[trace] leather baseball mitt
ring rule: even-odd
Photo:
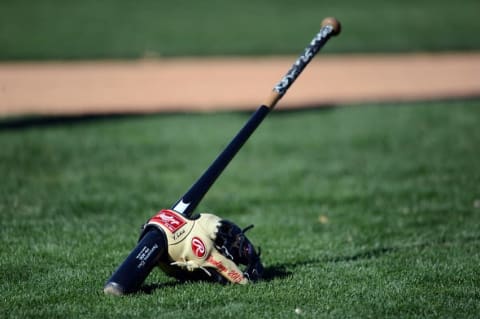
[[[190,219],[172,210],[164,209],[151,218],[144,226],[142,234],[146,233],[151,227],[155,227],[163,231],[168,243],[168,254],[159,263],[160,268],[168,274],[182,281],[197,280],[206,280],[224,283],[233,283],[244,284],[262,279],[263,267],[260,258],[260,252],[256,250],[244,233],[254,225],[243,230],[233,223],[211,214],[201,214],[194,218]]]

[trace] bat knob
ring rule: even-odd
[[[113,282],[110,282],[106,284],[104,288],[104,293],[110,295],[120,296],[125,294],[125,292],[124,288],[117,283]]]
[[[333,29],[333,33],[331,33],[335,36],[338,35],[341,31],[341,25],[339,21],[336,18],[332,17],[328,17],[322,20],[321,26],[324,27],[328,25],[332,26]]]
[[[105,285],[103,290],[105,294],[119,296],[131,293],[136,292],[154,267],[158,265],[158,261],[163,257],[166,252],[168,243],[162,230],[151,228],[144,235],[130,254],[114,273]]]

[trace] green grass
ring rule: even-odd
[[[390,1],[376,0],[362,1],[346,0],[331,2],[312,0],[291,1],[287,0],[234,1],[208,0],[204,1],[118,0],[85,0],[81,1],[63,0],[1,0],[0,5],[0,60],[45,59],[135,58],[147,56],[247,55],[296,54],[303,49],[319,27],[320,21],[327,16],[337,16],[343,23],[344,34],[325,48],[325,52],[357,53],[362,52],[394,52],[480,50],[480,41],[477,32],[480,28],[480,2],[476,0],[463,0],[458,3],[446,0],[414,0]]]
[[[297,112],[277,112],[270,115],[213,187],[201,204],[200,211],[211,211],[245,226],[253,222],[256,226],[249,234],[254,242],[262,247],[268,280],[249,286],[222,286],[205,283],[178,284],[156,269],[147,279],[152,294],[141,293],[124,298],[114,298],[102,295],[102,285],[135,245],[140,225],[160,208],[170,206],[193,182],[250,115],[242,113],[200,114],[186,115],[178,114],[117,118],[14,129],[7,129],[5,118],[0,124],[0,223],[0,312],[4,318],[293,318],[297,307],[302,310],[301,318],[350,318],[477,317],[480,310],[480,118],[480,100],[473,101],[390,105],[369,105]],[[328,224],[319,223],[319,216],[327,216]]]

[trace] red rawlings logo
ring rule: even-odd
[[[197,237],[193,237],[191,243],[192,250],[195,255],[200,258],[204,257],[206,253],[206,249],[204,244],[202,240],[201,239]]]
[[[219,270],[222,272],[227,272],[228,269],[219,261],[215,260],[212,255],[210,255],[207,261],[213,265]]]
[[[184,225],[186,224],[186,221],[181,217],[173,211],[164,209],[165,210],[161,210],[158,214],[151,218],[150,222],[155,222],[161,224],[171,232],[174,233]]]
[[[242,282],[244,278],[243,274],[233,269],[229,270],[222,262],[214,259],[212,255],[210,255],[207,261],[217,268],[220,272],[224,273],[232,282],[238,283]]]

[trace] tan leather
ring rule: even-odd
[[[168,253],[171,265],[179,267],[187,271],[192,271],[201,269],[210,275],[208,269],[214,268],[224,277],[232,283],[247,284],[248,280],[243,273],[234,262],[223,255],[215,248],[214,241],[216,237],[217,228],[221,219],[217,216],[210,214],[201,214],[198,218],[191,220],[172,210],[161,210],[159,213],[150,219],[147,225],[153,225],[162,229],[166,236],[168,243]]]

